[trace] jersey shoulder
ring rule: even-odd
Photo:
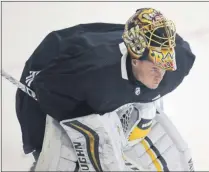
[[[75,55],[80,54],[88,50],[96,47],[103,44],[110,44],[122,41],[122,34],[124,29],[124,25],[120,24],[102,23],[92,23],[88,24],[82,24],[61,30],[55,31],[55,32],[59,38],[60,42],[60,46],[59,47],[60,53],[64,53],[70,55]]]

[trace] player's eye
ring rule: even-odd
[[[158,68],[156,67],[152,67],[153,72],[154,71],[158,71]]]

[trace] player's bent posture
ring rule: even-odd
[[[157,10],[150,8],[138,9],[125,25],[121,24],[100,23],[82,24],[61,30],[51,32],[41,43],[26,63],[21,79],[21,82],[32,88],[36,93],[38,101],[36,102],[18,89],[16,99],[16,111],[21,126],[25,153],[33,152],[36,158],[41,154],[37,166],[37,170],[71,170],[77,169],[90,171],[137,170],[143,169],[160,171],[165,170],[188,170],[188,164],[192,170],[191,159],[187,160],[189,156],[180,156],[185,153],[186,146],[182,148],[180,141],[176,141],[174,136],[181,137],[168,127],[169,119],[158,120],[163,117],[156,117],[156,112],[161,113],[156,110],[156,101],[176,88],[188,74],[194,63],[195,56],[191,51],[189,44],[176,33],[175,25]],[[170,160],[162,155],[168,148],[173,148],[169,155],[175,153],[182,160],[179,166],[175,158]],[[54,120],[52,127],[47,126],[43,145],[46,118],[48,113]],[[62,145],[49,150],[47,144]],[[158,149],[159,145],[164,145],[162,151]],[[133,163],[139,166],[126,167]],[[65,137],[65,144],[61,139]],[[146,157],[142,155],[149,155],[150,159]],[[57,129],[54,134],[53,127]],[[53,152],[61,151],[54,155]],[[49,136],[50,131],[53,135]],[[140,142],[142,146],[138,147]]]

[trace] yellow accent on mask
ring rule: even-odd
[[[161,48],[172,49],[176,46],[175,40],[176,34],[176,27],[173,21],[169,20],[159,11],[152,8],[144,8],[137,10],[137,12],[132,16],[131,16],[125,25],[125,29],[123,34],[122,37],[128,50],[132,58],[140,59],[145,51],[146,48],[150,49],[153,46]],[[174,70],[172,66],[175,63],[171,64],[171,68],[163,67],[165,64],[161,65],[161,66],[167,70]],[[164,57],[168,56],[165,53]]]
[[[175,71],[177,69],[176,64],[175,56],[175,52],[174,48],[166,49],[154,47],[150,47],[149,52],[149,60],[153,62],[155,64],[161,68],[165,70]]]

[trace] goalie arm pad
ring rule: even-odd
[[[164,112],[158,109],[158,113],[153,121],[152,127],[150,133],[142,140],[129,149],[124,152],[127,160],[136,163],[134,164],[139,164],[145,169],[153,171],[194,171],[192,159],[187,145],[179,133],[176,128]]]

